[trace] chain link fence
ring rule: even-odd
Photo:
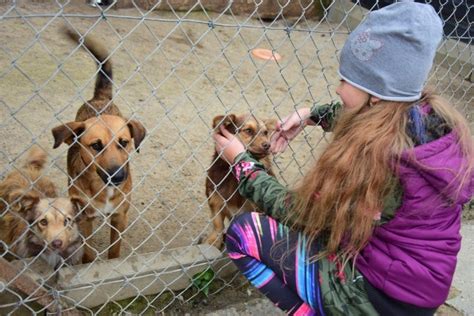
[[[243,287],[236,271],[219,249],[202,243],[213,228],[205,189],[207,172],[213,160],[212,120],[215,116],[249,112],[260,118],[282,118],[298,108],[336,99],[338,55],[347,35],[366,13],[387,3],[336,1],[126,1],[14,1],[2,0],[0,4],[0,159],[1,193],[0,314],[21,313],[121,314],[132,311],[138,314],[167,312],[174,304]],[[118,155],[131,168],[123,178],[134,180],[128,189],[111,189],[83,170],[71,177],[72,163],[66,160],[68,145],[55,144],[51,129],[74,121],[79,107],[93,97],[96,77],[101,74],[91,52],[68,40],[63,34],[65,28],[93,37],[109,52],[113,70],[113,101],[126,119],[117,131],[102,118],[91,129],[107,125],[99,134],[130,132],[135,138],[138,131],[129,125],[132,119],[147,130],[138,153],[129,147],[133,144],[119,143],[131,153]],[[473,12],[467,2],[457,1],[457,5],[432,3],[446,21],[445,36],[429,81],[473,122],[473,50],[471,33]],[[304,173],[326,141],[322,129],[305,129],[285,153],[273,158],[275,174],[284,184],[291,185]],[[83,164],[116,177],[122,172],[121,168],[111,171],[97,159]],[[280,55],[279,59],[258,59],[251,53],[254,48],[264,48]],[[97,211],[90,216],[83,213],[84,199],[76,199],[82,192],[91,198],[85,203]],[[80,264],[85,243],[92,250],[91,264]],[[80,231],[79,224],[95,218],[89,236]],[[80,192],[70,198],[71,188],[78,178],[83,179]],[[72,133],[62,139],[67,143],[79,143]],[[56,187],[55,193],[36,192],[52,185]],[[69,124],[64,132],[85,133]],[[127,208],[129,219],[115,215]],[[69,246],[68,255],[56,255]]]

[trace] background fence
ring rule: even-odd
[[[204,297],[197,291],[215,293],[236,285],[234,270],[218,249],[199,243],[210,231],[212,226],[204,184],[213,153],[212,120],[215,115],[250,112],[261,118],[282,118],[298,108],[336,99],[338,55],[348,33],[368,11],[358,4],[346,1],[224,1],[124,1],[93,7],[82,1],[5,1],[0,2],[0,176],[3,180],[14,171],[25,173],[21,167],[34,143],[47,152],[48,160],[42,177],[50,177],[57,187],[60,196],[68,196],[67,145],[53,149],[52,128],[74,120],[77,109],[93,95],[94,82],[98,71],[91,54],[67,40],[60,32],[66,27],[98,39],[110,52],[114,73],[114,101],[125,116],[141,122],[148,131],[138,153],[132,153],[128,159],[133,179],[128,225],[121,234],[122,250],[120,258],[108,260],[110,224],[106,215],[96,220],[93,235],[85,241],[95,247],[97,256],[92,264],[79,265],[59,264],[57,271],[43,261],[46,249],[28,259],[6,252],[14,246],[3,243],[4,250],[0,256],[0,314],[23,311],[52,312],[121,313],[137,305],[149,313],[168,311],[174,303]],[[455,5],[448,2],[443,4],[432,2],[446,22],[445,35],[430,82],[469,118],[472,127],[473,103],[472,75],[473,55],[471,27],[474,14],[466,1],[457,1]],[[273,159],[277,176],[283,183],[291,185],[302,175],[326,140],[320,128],[308,129],[291,143],[289,150]],[[251,52],[254,48],[267,48],[283,56],[279,61],[256,59]],[[370,10],[386,3],[364,1],[363,5]],[[32,238],[26,228],[15,243]],[[9,210],[7,203],[1,208],[3,221]],[[38,220],[30,220],[31,226],[39,226]]]

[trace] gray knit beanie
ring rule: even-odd
[[[433,8],[426,4],[405,1],[392,4],[381,9],[371,12],[368,16],[349,36],[341,52],[339,74],[347,82],[371,95],[390,101],[415,101],[419,99],[433,63],[436,50],[442,38],[443,30],[441,21]]]

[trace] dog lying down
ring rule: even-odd
[[[34,147],[29,153],[26,160],[21,168],[10,173],[0,184],[0,237],[9,254],[13,258],[25,258],[35,256],[40,256],[46,260],[50,266],[57,270],[63,263],[76,264],[81,262],[82,254],[82,240],[77,224],[81,216],[80,211],[85,207],[85,203],[82,199],[74,197],[70,198],[58,197],[56,188],[53,182],[42,173],[46,160],[46,153],[38,147]]]
[[[213,229],[206,241],[207,244],[213,245],[220,249],[222,248],[222,237],[225,225],[224,224],[225,218],[230,219],[240,211],[252,211],[258,209],[255,205],[241,196],[238,192],[238,183],[230,171],[229,165],[224,159],[220,158],[218,153],[214,151],[213,162],[209,168],[206,180],[206,194],[211,213],[211,217],[213,225]],[[239,115],[232,114],[225,116],[216,116],[213,120],[213,127],[216,131],[222,123],[231,133],[238,134],[239,138],[253,156],[263,163],[268,173],[274,177],[274,174],[271,168],[270,143],[270,139],[271,133],[276,129],[276,120],[261,120],[250,114],[245,114]]]

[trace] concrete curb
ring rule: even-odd
[[[27,275],[41,284],[48,283],[56,290],[56,295],[69,306],[90,308],[107,303],[141,295],[152,295],[167,290],[182,290],[191,285],[192,276],[207,269],[210,265],[217,275],[224,276],[235,273],[236,267],[216,248],[207,244],[177,248],[160,252],[134,255],[124,258],[100,261],[90,264],[77,265],[60,269],[55,276],[52,269],[41,260],[14,261],[13,265],[24,266],[23,274]],[[2,302],[4,295],[8,295],[10,291],[2,291],[0,295]]]

